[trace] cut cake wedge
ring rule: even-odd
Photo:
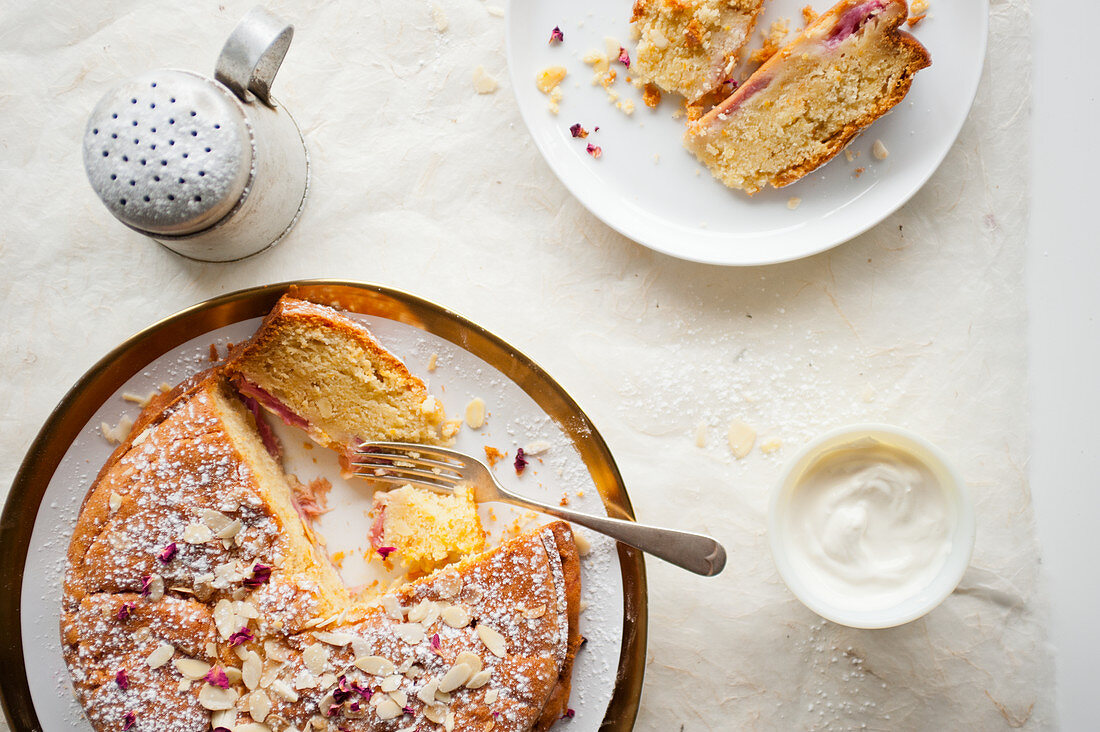
[[[754,194],[768,184],[779,189],[796,181],[837,155],[857,134],[900,102],[908,93],[915,74],[932,63],[927,50],[911,35],[897,28],[909,15],[905,0],[843,0],[820,17],[756,71],[736,92],[700,119],[688,125],[684,143],[724,185]]]

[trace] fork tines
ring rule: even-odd
[[[350,467],[355,475],[372,480],[402,485],[412,483],[438,490],[451,491],[458,484],[465,481],[459,465],[451,461],[446,454],[428,447],[398,443],[368,443],[355,453],[350,462]]]

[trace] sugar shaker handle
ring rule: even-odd
[[[230,89],[244,102],[250,102],[250,93],[269,107],[275,106],[270,96],[270,88],[293,39],[293,27],[260,6],[256,6],[244,16],[228,38],[220,52],[215,68],[215,78]]]

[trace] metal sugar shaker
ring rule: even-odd
[[[219,262],[243,259],[274,245],[291,230],[303,208],[309,186],[309,157],[301,134],[291,115],[270,94],[270,87],[292,40],[293,28],[258,6],[245,16],[227,40],[217,60],[215,79],[183,70],[162,70],[145,73],[110,90],[95,107],[85,131],[83,153],[85,168],[92,187],[113,215],[127,226],[150,237],[179,254],[198,261]]]

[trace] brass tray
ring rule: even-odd
[[[605,443],[588,417],[558,383],[529,358],[498,337],[465,318],[437,304],[396,289],[361,282],[337,280],[310,280],[281,283],[241,290],[200,303],[153,324],[122,343],[86,372],[61,400],[35,438],[16,475],[0,519],[0,627],[6,629],[0,638],[0,696],[8,722],[16,730],[41,730],[32,701],[25,668],[21,618],[21,597],[25,563],[37,513],[47,486],[72,441],[106,399],[153,360],[193,338],[226,325],[265,315],[283,294],[293,289],[298,296],[357,313],[382,317],[411,325],[451,342],[486,361],[519,386],[570,437],[600,493],[609,516],[634,520],[633,510],[618,469]],[[642,552],[618,544],[624,601],[624,626],[615,687],[600,730],[624,732],[632,729],[637,714],[644,672],[647,625],[646,576]]]

